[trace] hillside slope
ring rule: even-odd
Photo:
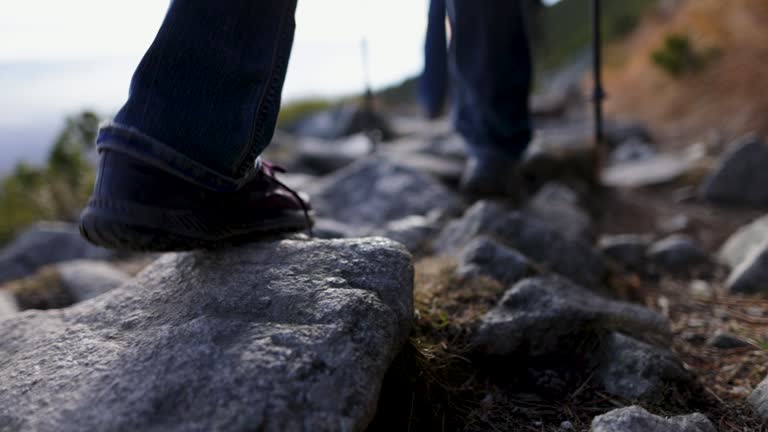
[[[608,109],[615,116],[639,119],[649,123],[669,140],[677,140],[681,145],[715,131],[726,140],[752,130],[768,136],[768,84],[766,68],[768,64],[768,30],[764,24],[768,19],[768,3],[764,0],[683,0],[677,5],[649,16],[629,38],[610,52],[610,57],[622,59],[621,65],[609,68],[607,75]],[[669,35],[680,35],[688,38],[695,52],[715,53],[700,70],[673,77],[654,64],[651,58]]]

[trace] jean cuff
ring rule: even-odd
[[[238,190],[242,185],[248,181],[256,170],[256,166],[241,178],[235,178],[212,170],[182,154],[165,144],[133,128],[111,122],[101,126],[96,142],[97,149],[100,153],[105,150],[120,152],[164,171],[208,189],[220,192],[230,192]]]

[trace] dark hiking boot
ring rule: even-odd
[[[283,170],[266,162],[257,161],[258,169],[250,180],[235,192],[217,192],[207,189],[121,153],[106,150],[102,154],[94,192],[86,208],[81,214],[80,229],[82,235],[93,244],[114,249],[141,251],[168,251],[210,248],[270,237],[282,233],[310,230],[312,225],[309,206],[302,197],[275,178],[275,173]]]
[[[461,190],[468,195],[476,197],[506,197],[516,201],[522,200],[523,194],[523,183],[518,160],[502,156],[492,157],[483,157],[471,156],[467,163],[461,179]]]

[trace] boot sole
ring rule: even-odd
[[[82,236],[95,245],[113,249],[146,252],[161,252],[219,248],[254,241],[272,239],[279,235],[311,229],[303,212],[299,211],[286,211],[277,218],[232,221],[223,219],[219,214],[164,209],[123,202],[99,200],[91,202],[81,215],[79,228]]]

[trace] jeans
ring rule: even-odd
[[[281,92],[293,40],[296,0],[172,0],[159,32],[134,74],[127,101],[111,123],[103,126],[96,141],[99,148],[126,153],[210,189],[221,191],[234,191],[247,180],[254,169],[254,160],[271,141],[280,104]],[[518,0],[447,0],[454,33],[451,64],[457,87],[456,128],[466,137],[471,149],[481,152],[495,149],[516,156],[524,149],[530,134],[527,116],[527,96],[530,76],[527,44]]]

